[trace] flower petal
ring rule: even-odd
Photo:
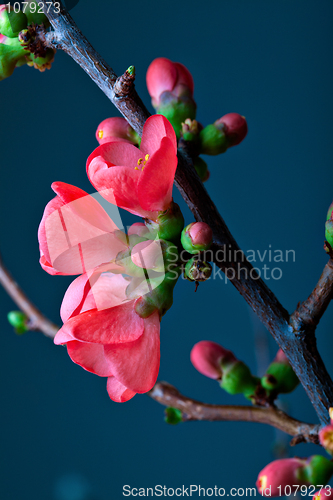
[[[112,371],[108,359],[105,357],[103,345],[97,344],[93,344],[76,341],[71,341],[67,343],[67,350],[69,355],[73,362],[79,365],[86,370],[99,376],[104,377],[108,377],[112,375]]]
[[[134,301],[128,302],[111,308],[100,310],[90,310],[72,317],[66,322],[56,335],[55,340],[55,344],[64,343],[62,338],[69,338],[69,336],[74,340],[78,340],[84,342],[88,342],[100,344],[106,344],[131,343],[139,338],[144,333],[144,320],[137,315],[134,309]]]
[[[143,156],[148,153],[149,155],[153,155],[161,146],[161,142],[164,137],[168,137],[170,140],[174,150],[174,153],[177,154],[177,142],[176,135],[172,126],[168,120],[162,115],[153,115],[147,119],[144,125],[143,129],[141,145],[140,146],[140,150]]]
[[[127,300],[126,293],[126,289],[129,283],[122,275],[117,275],[107,272],[102,274],[103,268],[98,273],[99,268],[82,275],[75,279],[70,285],[65,293],[60,312],[61,317],[64,323],[71,317],[91,309],[96,309],[100,310],[114,307],[121,304]]]
[[[177,80],[177,69],[172,61],[166,58],[161,57],[154,60],[150,65],[147,71],[146,80],[148,91],[151,97],[157,100],[161,93],[165,91],[172,91],[174,87]]]
[[[144,320],[144,332],[142,336],[134,342],[105,346],[105,352],[112,368],[113,375],[117,378],[117,380],[130,389],[138,393],[143,393],[149,391],[155,383],[158,375],[160,359],[160,321],[158,312],[156,312]]]
[[[135,396],[136,392],[132,391],[122,384],[114,377],[112,376],[113,377],[108,377],[107,384],[107,391],[111,400],[115,401],[116,402],[125,402],[129,400]]]
[[[138,185],[138,196],[141,207],[147,211],[163,211],[167,209],[172,200],[172,193],[173,183],[178,161],[171,141],[167,136],[161,140],[161,146],[149,160],[146,165],[140,177]]]
[[[82,219],[89,224],[98,228],[105,232],[112,232],[117,230],[118,228],[107,213],[93,196],[74,186],[61,182],[54,182],[51,186],[53,190],[59,197],[62,201],[65,204]]]

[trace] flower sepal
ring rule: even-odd
[[[160,318],[170,309],[173,303],[173,290],[180,274],[180,269],[178,268],[165,274],[163,282],[151,291],[143,296],[138,298],[135,303],[135,312],[142,318],[146,318],[158,310]]]
[[[148,228],[154,239],[157,238],[173,242],[179,240],[181,232],[184,226],[184,218],[179,206],[172,201],[169,207],[166,211],[159,212],[156,222],[148,219],[145,220],[146,227]]]
[[[277,354],[275,358],[268,368],[265,375],[262,377],[261,382],[262,386],[269,392],[276,394],[283,393],[289,393],[293,391],[299,384],[299,380],[291,366],[282,350],[280,349]]]
[[[20,31],[26,28],[28,24],[27,16],[20,10],[16,13],[11,7],[9,12],[6,5],[0,5],[0,33],[5,36],[11,38],[15,38],[19,35]]]

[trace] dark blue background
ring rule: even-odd
[[[283,279],[267,283],[290,311],[311,292],[327,260],[323,247],[325,214],[333,196],[332,176],[332,101],[333,4],[330,0],[256,1],[219,1],[117,2],[81,0],[71,13],[82,31],[118,74],[134,63],[137,71],[137,90],[149,107],[150,102],[145,83],[145,71],[155,57],[164,56],[187,65],[194,78],[199,120],[205,125],[232,111],[246,115],[250,131],[244,143],[221,156],[208,159],[212,178],[205,184],[237,240],[245,250],[294,249],[297,262],[282,263]],[[122,499],[122,486],[149,487],[159,484],[174,487],[193,484],[209,487],[252,487],[260,470],[273,458],[271,444],[277,435],[272,428],[250,423],[220,423],[192,422],[174,427],[164,424],[162,406],[142,395],[125,404],[111,403],[105,390],[106,380],[88,373],[72,363],[64,350],[36,331],[18,338],[6,321],[6,313],[16,307],[0,289],[1,311],[0,321],[1,343],[0,383],[1,387],[1,500],[81,500],[89,498],[97,500]],[[28,67],[17,69],[11,78],[1,82],[1,198],[1,251],[8,267],[41,310],[58,323],[60,302],[71,278],[48,276],[38,265],[37,228],[45,205],[53,195],[49,184],[59,180],[93,191],[85,175],[85,159],[97,145],[94,134],[99,121],[118,113],[99,89],[68,56],[59,51],[51,71],[42,74]],[[218,279],[201,285],[196,295],[192,285],[180,281],[175,292],[175,306],[162,320],[160,378],[177,386],[185,394],[210,403],[243,403],[242,397],[229,397],[213,382],[197,373],[188,359],[193,343],[203,339],[217,340],[256,370],[255,330],[260,330],[244,300],[230,284]],[[318,329],[318,347],[332,372],[332,311],[330,307]],[[285,398],[294,417],[315,422],[317,418],[302,388]],[[290,452],[304,457],[320,449],[302,444]],[[267,333],[271,358],[277,349]],[[188,223],[192,220],[189,210],[184,208]],[[184,207],[178,192],[174,199]]]

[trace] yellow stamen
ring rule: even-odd
[[[135,167],[135,170],[139,170],[139,168],[137,167]]]
[[[142,163],[143,162],[143,158],[140,158],[137,163],[138,166],[139,164],[139,167]]]
[[[103,134],[104,134],[103,130],[99,130],[98,133],[99,138],[102,139],[103,138]]]
[[[148,160],[150,156],[151,155],[147,154],[145,156],[145,160],[148,161]]]

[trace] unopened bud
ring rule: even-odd
[[[212,243],[213,235],[212,230],[209,225],[203,222],[194,222],[185,227],[182,232],[181,237],[181,242],[184,249],[188,252],[192,254],[197,254],[201,252],[209,249]]]
[[[170,271],[170,267],[176,267],[179,257],[177,247],[173,244],[164,240],[148,240],[139,243],[133,247],[131,254],[132,262],[139,267],[153,270],[157,272],[162,272],[165,270]]]
[[[113,118],[108,118],[101,122],[97,128],[96,133],[96,138],[100,145],[111,141],[116,139],[120,139],[130,141],[132,144],[137,145],[140,143],[140,138],[138,135],[129,124],[125,118],[121,117],[111,117]]]
[[[28,319],[28,318],[25,313],[24,313],[20,311],[12,311],[8,313],[7,317],[8,321],[14,328],[16,333],[20,335],[23,334],[29,330],[28,325],[27,327]]]
[[[228,148],[239,144],[246,137],[248,130],[247,123],[245,117],[240,115],[236,113],[230,113],[225,115],[214,123],[216,126],[220,126],[223,124],[225,134],[227,138],[228,144]]]
[[[230,113],[204,128],[200,133],[201,151],[202,154],[217,155],[225,152],[228,148],[239,144],[245,137],[247,133],[247,124],[245,118],[235,113]]]
[[[212,267],[209,263],[198,260],[195,256],[186,263],[184,271],[184,275],[189,281],[200,282],[208,280],[210,278],[212,271]]]
[[[210,341],[201,341],[193,346],[190,354],[190,358],[193,365],[199,372],[207,377],[218,380],[222,378],[222,372],[221,363],[223,359],[228,359],[236,362],[237,360],[231,351],[225,349],[217,343]]]
[[[333,202],[329,207],[326,219],[325,230],[325,238],[331,248],[330,248],[326,246],[325,249],[327,253],[330,253],[333,247]]]
[[[306,459],[294,458],[288,458],[276,460],[267,465],[259,474],[256,484],[259,492],[262,496],[284,496],[285,494],[289,494],[297,490],[302,485],[309,485],[308,481],[303,476],[303,470],[306,463]]]
[[[289,393],[293,391],[299,384],[299,380],[292,368],[288,360],[283,351],[279,349],[275,358],[268,368],[265,375],[261,379],[262,386],[269,391],[273,391],[275,394],[284,393]]]
[[[175,269],[170,272],[165,274],[163,282],[151,291],[140,297],[135,302],[135,310],[138,315],[143,318],[147,318],[157,310],[158,310],[161,318],[173,304],[173,289],[179,277],[180,272],[179,269]]]
[[[148,91],[152,99],[152,104],[158,113],[164,115],[170,122],[174,128],[177,136],[179,137],[182,126],[186,119],[194,120],[196,112],[196,104],[193,98],[193,79],[190,73],[185,66],[179,63],[174,63],[166,58],[156,58],[150,65],[148,69],[146,78]]]
[[[183,421],[182,417],[182,413],[179,409],[171,407],[169,407],[165,409],[165,419],[164,417],[165,422],[171,425],[176,425],[182,422]]]

